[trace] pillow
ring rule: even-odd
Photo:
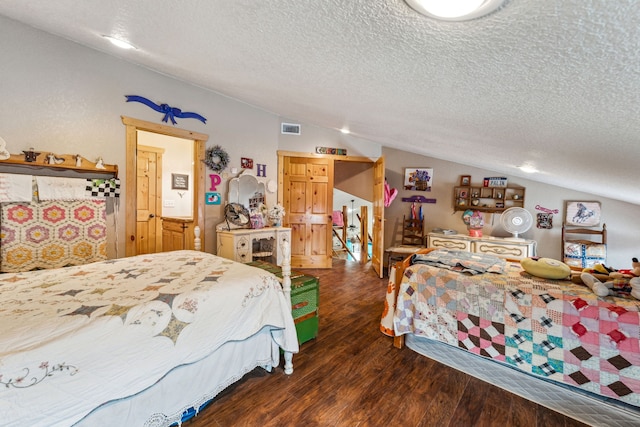
[[[550,279],[563,279],[570,276],[571,271],[568,265],[560,261],[548,258],[529,257],[531,258],[525,258],[520,261],[521,265],[526,272],[534,276]]]

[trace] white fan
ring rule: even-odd
[[[502,214],[500,221],[503,228],[507,231],[513,234],[513,239],[520,239],[519,234],[527,231],[533,225],[533,218],[530,212],[523,208],[519,207],[512,207],[505,210]]]

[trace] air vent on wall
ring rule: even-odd
[[[284,134],[300,135],[301,133],[301,126],[298,124],[285,123],[281,123],[281,133]]]

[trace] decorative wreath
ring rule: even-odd
[[[215,172],[218,173],[222,171],[227,167],[229,160],[229,156],[227,152],[221,147],[218,145],[214,145],[216,146],[211,147],[206,150],[204,162],[207,166]]]

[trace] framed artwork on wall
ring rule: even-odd
[[[601,210],[601,204],[597,201],[567,201],[565,209],[566,214],[565,219],[565,224],[572,226],[589,227],[597,226],[600,224]]]
[[[460,186],[469,186],[471,182],[471,176],[467,175],[462,175],[460,179]]]
[[[189,188],[189,175],[187,174],[178,174],[172,173],[171,176],[171,189],[186,190],[190,189]]]
[[[403,189],[407,190],[422,191],[430,191],[433,184],[433,168],[405,168]]]

